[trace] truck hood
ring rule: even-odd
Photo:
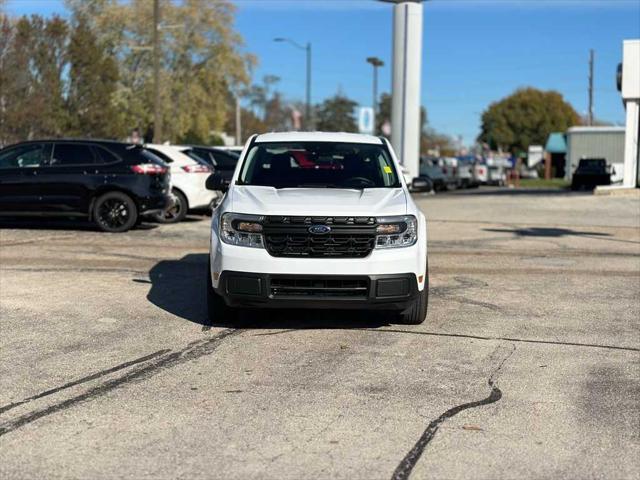
[[[407,213],[406,193],[400,188],[373,188],[360,190],[350,189],[316,188],[296,188],[276,189],[272,187],[258,186],[243,186],[235,185],[231,191],[231,208],[233,212],[261,215],[350,216],[378,216],[403,215]]]

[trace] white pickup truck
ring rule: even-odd
[[[391,317],[401,323],[417,324],[425,321],[428,301],[427,227],[425,218],[413,201],[400,172],[399,163],[387,139],[346,133],[292,132],[255,135],[247,142],[230,183],[214,173],[206,182],[209,189],[226,191],[224,198],[213,212],[209,268],[207,274],[207,302],[210,322],[232,323],[239,308],[308,308],[371,309],[388,312]]]

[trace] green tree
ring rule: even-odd
[[[290,130],[291,126],[291,111],[285,104],[285,102],[282,96],[279,92],[275,92],[270,100],[266,104],[264,123],[267,131],[283,131]]]
[[[553,91],[542,91],[532,88],[524,88],[517,91],[499,102],[492,103],[482,115],[481,132],[477,140],[487,143],[492,149],[500,149],[517,154],[528,150],[529,145],[545,143],[549,134],[555,131],[564,131],[571,126],[579,124],[580,120],[578,114],[570,104],[565,101],[560,93]]]
[[[16,74],[9,69],[9,53],[11,49],[13,29],[8,17],[0,13],[0,148],[7,142],[8,130],[7,117],[7,104],[9,100],[8,93],[12,86]]]
[[[277,95],[277,91],[271,92],[271,87],[277,84],[280,79],[274,75],[264,75],[261,85],[252,85],[250,89],[246,92],[250,102],[251,106],[255,109],[262,115],[262,119],[265,121],[268,114],[267,110],[269,102],[273,100],[273,96]]]
[[[68,136],[109,137],[120,137],[124,133],[118,109],[114,107],[112,100],[117,84],[118,73],[115,61],[97,41],[86,21],[78,16],[71,30],[67,21],[55,16],[48,19],[36,15],[12,20],[2,14],[0,18],[0,144],[35,138]]]
[[[268,132],[268,130],[263,120],[259,117],[251,109],[241,108],[242,143],[246,141],[251,135]],[[235,112],[231,112],[229,116],[225,128],[228,133],[235,133]]]
[[[380,97],[376,119],[377,131],[384,135],[382,128],[385,123],[391,124],[392,108],[392,96],[387,93],[382,93]],[[421,105],[420,112],[420,128],[423,133],[428,125],[426,108]]]
[[[321,131],[346,132],[357,132],[357,125],[354,113],[354,109],[357,105],[357,103],[343,95],[339,93],[334,96],[326,100],[321,104],[316,107],[316,128]]]
[[[243,96],[247,99],[252,114],[256,119],[260,119],[260,130],[251,131],[254,133],[258,133],[266,131],[283,131],[290,128],[291,120],[291,110],[280,92],[272,87],[280,81],[279,77],[272,75],[265,75],[262,80],[262,84],[255,84],[248,88],[243,90]],[[235,111],[230,111],[235,109],[235,98],[230,98],[232,103],[229,114],[231,120],[235,121]],[[227,131],[235,131],[235,126]],[[255,124],[252,118],[251,121]]]
[[[430,151],[438,151],[442,155],[455,155],[455,148],[452,139],[448,136],[437,131],[428,125],[427,112],[424,106],[421,106],[421,116],[420,120],[421,124],[420,149],[421,154],[426,154]],[[383,93],[380,97],[378,108],[378,113],[376,118],[377,130],[383,136],[382,127],[386,122],[391,122],[392,100],[391,94]]]
[[[117,65],[113,57],[107,55],[105,49],[99,44],[84,15],[80,14],[76,18],[68,49],[69,73],[69,82],[67,102],[69,113],[69,123],[68,134],[76,136],[89,137],[118,138],[126,135],[122,116],[113,101],[117,87],[118,77],[118,70]]]
[[[4,16],[0,21],[2,40],[0,50],[0,61],[2,65],[0,77],[0,144],[39,137],[59,136],[65,133],[67,114],[65,107],[63,74],[66,63],[66,48],[68,29],[66,21],[56,16],[46,20],[40,16],[35,15],[31,17],[23,17],[13,23]]]
[[[204,2],[200,0],[183,0],[179,2],[161,0],[161,22],[160,35],[161,57],[160,90],[163,121],[163,140],[176,140],[187,135],[208,138],[211,131],[222,129],[227,119],[229,104],[226,100],[230,86],[248,83],[248,69],[255,61],[253,57],[241,53],[242,39],[233,28],[234,6],[228,1]],[[89,18],[100,43],[104,44],[117,60],[120,76],[115,99],[124,114],[128,127],[145,126],[153,121],[154,87],[151,46],[153,38],[153,2],[148,0],[132,0],[125,2],[114,0],[67,0],[67,4],[74,14],[84,14]]]
[[[420,152],[423,154],[427,154],[431,152],[438,152],[439,155],[444,156],[452,156],[456,155],[456,147],[453,140],[450,136],[438,132],[434,129],[428,126],[423,129],[421,134],[420,145]]]
[[[384,135],[383,127],[386,123],[391,124],[392,106],[392,98],[390,94],[386,93],[381,93],[379,101],[377,108],[376,123],[376,131],[383,135]],[[385,136],[390,137],[390,135],[385,135]]]

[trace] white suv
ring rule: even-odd
[[[208,178],[207,187],[216,190],[229,190],[213,213],[209,268],[207,275],[207,303],[210,322],[233,322],[236,308],[350,308],[389,311],[400,323],[420,324],[426,318],[428,298],[427,229],[425,218],[413,201],[403,180],[399,164],[388,140],[370,136],[341,133],[266,133],[252,137],[245,146],[232,180],[228,185],[215,173]]]
[[[155,216],[157,221],[164,223],[174,223],[182,221],[186,216],[189,210],[207,210],[217,197],[216,192],[209,191],[204,185],[211,172],[211,168],[202,161],[191,157],[184,153],[180,147],[161,144],[146,144],[145,148],[160,158],[169,165],[171,174],[171,184],[174,201],[172,207]]]

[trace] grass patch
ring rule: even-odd
[[[566,189],[570,187],[570,183],[563,179],[559,178],[548,179],[550,180],[540,179],[520,179],[520,187],[525,188],[549,188]]]

